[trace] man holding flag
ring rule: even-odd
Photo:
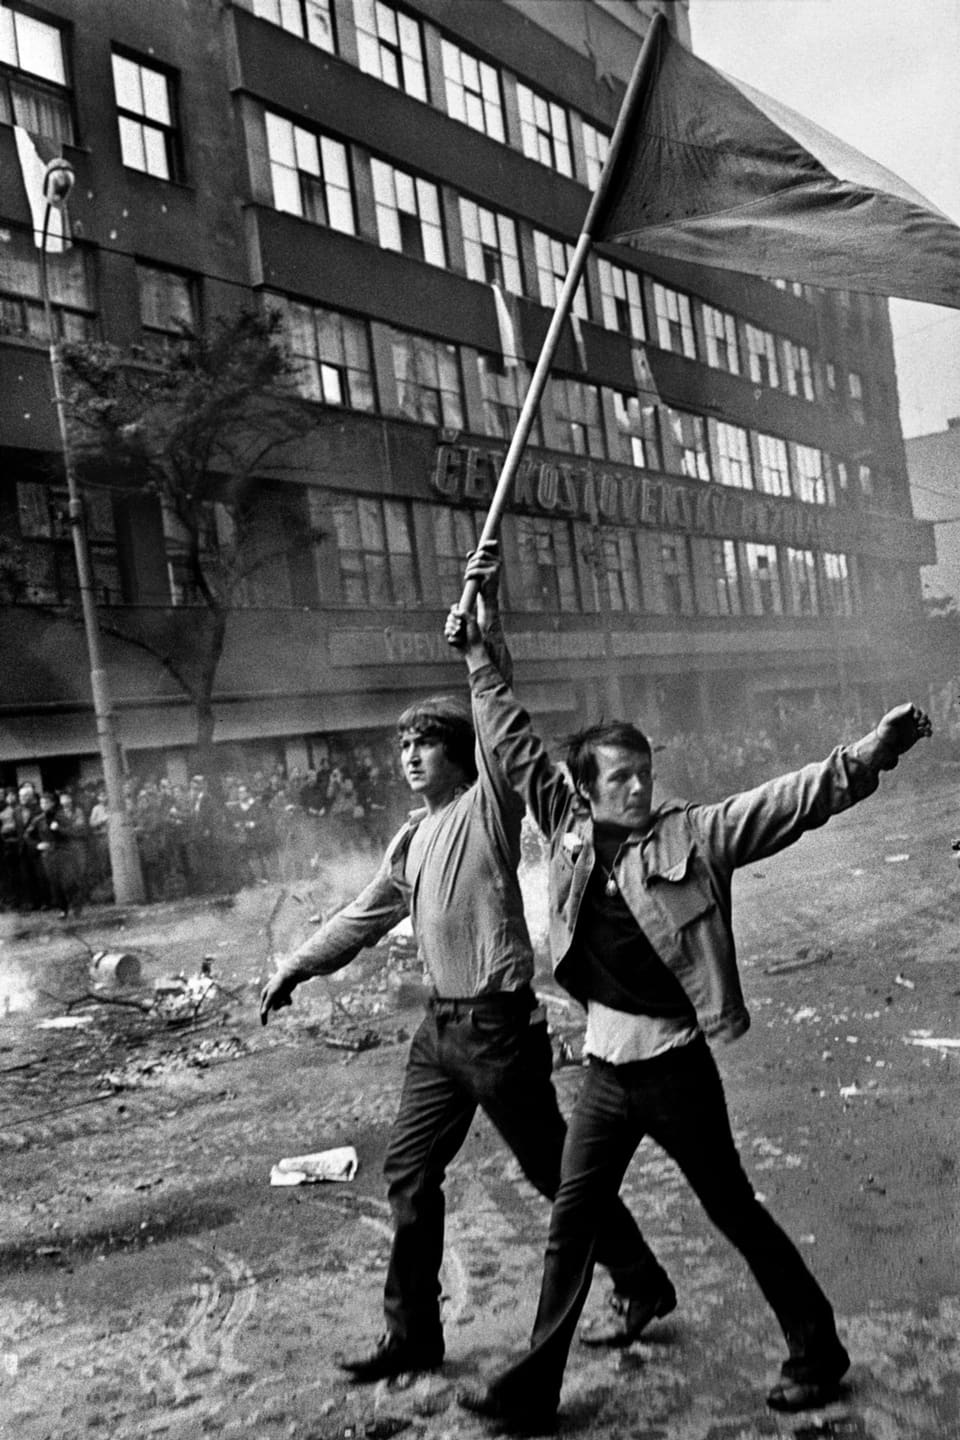
[[[793,1244],[753,1192],[733,1139],[722,1086],[707,1040],[737,1040],[751,1023],[740,985],[730,912],[734,870],[776,853],[878,789],[880,771],[894,768],[900,755],[932,731],[928,717],[911,703],[895,707],[856,745],[836,748],[828,758],[717,804],[652,803],[651,742],[632,724],[617,721],[593,726],[569,738],[565,769],[551,761],[487,648],[474,616],[453,606],[446,625],[446,639],[466,655],[478,741],[519,792],[549,844],[550,946],[556,978],[587,1008],[586,1069],[564,1146],[560,1187],[553,1206],[539,1303],[529,1351],[487,1385],[465,1387],[459,1403],[507,1432],[540,1433],[555,1426],[567,1354],[592,1281],[598,1217],[616,1196],[629,1162],[648,1134],[676,1161],[713,1223],[742,1254],[781,1327],[789,1353],[766,1400],[773,1409],[797,1412],[832,1399],[849,1364],[829,1302]],[[484,587],[498,568],[493,547],[483,546],[470,559],[466,577]]]
[[[261,992],[261,1021],[287,1005],[300,982],[339,970],[409,914],[432,989],[425,1015],[411,1043],[402,1091],[384,1166],[395,1229],[384,1294],[385,1333],[373,1347],[337,1362],[359,1384],[440,1366],[444,1356],[439,1276],[443,1252],[445,1172],[465,1141],[478,1107],[485,1112],[538,1192],[552,1199],[558,1187],[565,1127],[551,1079],[552,1053],[545,1013],[532,988],[534,961],[517,874],[523,806],[490,753],[476,742],[468,705],[460,697],[434,696],[412,703],[397,721],[401,768],[420,806],[391,842],[377,873],[367,887],[282,961]],[[675,1290],[616,1193],[596,1216],[598,1261],[609,1268],[621,1308],[615,1323],[591,1338],[593,1343],[622,1346],[637,1338],[649,1321],[675,1307]],[[496,574],[488,576],[484,625],[493,651],[508,668],[496,606]]]

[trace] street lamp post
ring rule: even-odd
[[[72,455],[63,388],[62,361],[51,308],[47,268],[49,225],[52,210],[64,208],[74,182],[73,168],[63,159],[50,160],[44,173],[43,188],[45,207],[40,252],[41,295],[49,340],[49,356],[64,468],[68,491],[68,515],[73,540],[97,734],[108,807],[108,841],[115,902],[120,903],[141,903],[144,898],[144,886],[135,832],[125,803],[122,768],[102,654],[91,559],[87,539],[83,508]]]

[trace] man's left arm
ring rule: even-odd
[[[690,817],[713,853],[733,868],[772,855],[876,791],[881,771],[895,768],[900,756],[933,731],[926,712],[909,702],[888,711],[871,731],[850,747],[837,747],[825,761],[811,764],[714,805],[691,807]]]

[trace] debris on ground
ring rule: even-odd
[[[770,975],[788,972],[828,962],[833,959],[834,953],[832,947],[801,946],[796,951],[793,957],[780,961],[775,961],[764,967],[763,973]]]
[[[270,1175],[270,1186],[291,1186],[310,1183],[329,1182],[348,1182],[354,1180],[359,1164],[356,1148],[348,1145],[299,1156],[283,1158],[272,1167]]]
[[[117,952],[95,951],[91,958],[91,972],[95,983],[106,984],[112,983],[123,988],[135,988],[141,984],[141,968],[139,958],[133,953],[126,951]]]

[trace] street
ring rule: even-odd
[[[525,1345],[533,1319],[548,1213],[482,1116],[448,1176],[448,1235],[444,1271],[447,1360],[442,1372],[402,1384],[349,1387],[334,1364],[335,1351],[362,1349],[378,1335],[390,1226],[380,1168],[408,1040],[418,1016],[407,947],[361,958],[331,981],[312,981],[262,1030],[255,1000],[271,959],[308,932],[310,915],[363,878],[357,868],[298,887],[259,886],[229,901],[148,907],[120,917],[91,911],[66,935],[52,919],[9,917],[0,959],[0,1256],[0,1435],[5,1440],[223,1436],[226,1440],[479,1437],[482,1428],[454,1405],[456,1384],[488,1372]],[[960,1063],[960,877],[954,857],[956,765],[933,762],[911,774],[909,759],[875,797],[781,855],[739,874],[734,915],[752,1030],[716,1054],[748,1174],[831,1295],[853,1364],[842,1397],[825,1409],[791,1417],[767,1411],[763,1398],[783,1358],[779,1330],[740,1258],[711,1228],[673,1165],[647,1141],[629,1169],[623,1194],[677,1284],[679,1307],[626,1353],[598,1353],[574,1345],[562,1400],[561,1433],[657,1440],[948,1440],[960,1436],[960,1216],[957,1168]],[[279,1158],[353,1144],[361,1162],[354,1181],[274,1189],[269,1172]],[[191,1014],[130,1003],[164,977],[195,973],[206,954],[220,990]],[[84,1004],[93,952],[128,952],[141,960],[144,986]],[[580,1016],[543,971],[538,978],[557,1044],[576,1053]],[[580,1066],[567,1062],[555,1075],[564,1110],[575,1096]],[[603,1306],[608,1282],[597,1273],[587,1314]]]

